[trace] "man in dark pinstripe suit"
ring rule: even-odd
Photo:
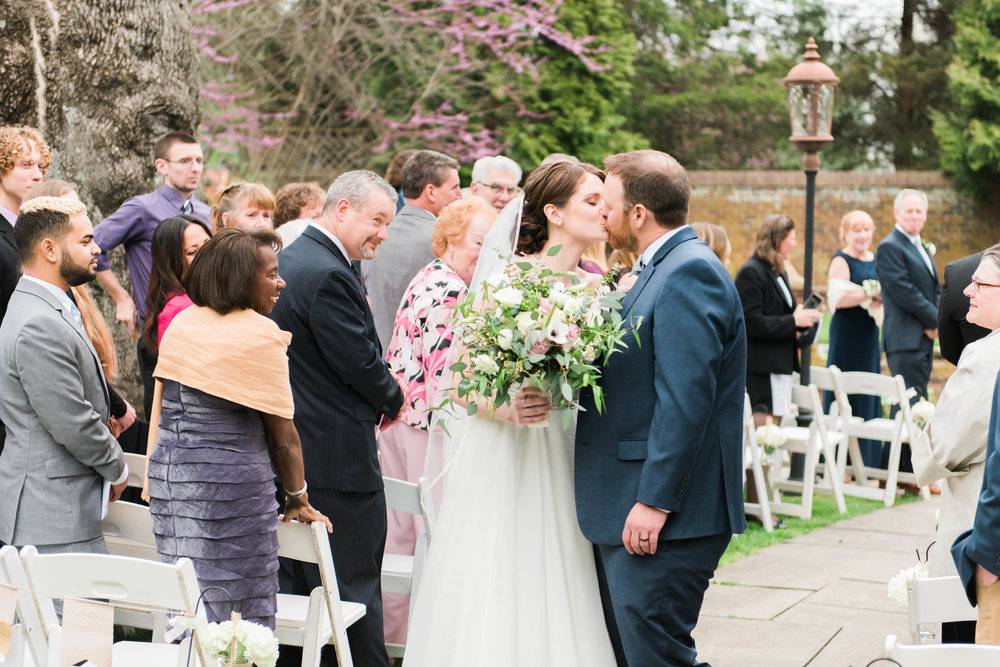
[[[293,334],[288,353],[295,412],[294,422],[301,438],[310,502],[333,521],[334,529],[330,539],[342,599],[367,605],[366,617],[349,628],[348,637],[355,664],[369,666],[387,665],[382,620],[380,574],[386,531],[386,508],[375,437],[377,424],[385,426],[399,416],[405,397],[400,385],[387,368],[361,282],[350,261],[373,258],[378,245],[387,239],[387,228],[395,214],[396,193],[380,176],[366,170],[343,173],[329,188],[322,213],[279,258],[280,270],[288,285],[270,316],[281,328]],[[306,594],[320,584],[318,570],[283,561],[281,575],[282,592]],[[297,660],[285,646],[281,664]],[[328,664],[337,664],[332,651],[323,652]]]

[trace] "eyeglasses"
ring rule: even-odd
[[[521,188],[517,186],[512,186],[508,187],[494,183],[487,183],[478,181],[476,182],[490,189],[496,194],[505,193],[512,196],[519,194],[521,192]]]
[[[193,165],[203,166],[204,162],[204,158],[195,158],[189,157],[178,160],[170,160],[164,159],[165,162],[172,163],[176,163],[181,165],[184,167],[190,167]]]
[[[984,287],[1000,287],[1000,284],[995,284],[983,282],[978,280],[975,276],[971,277],[970,287],[972,287],[974,291],[978,291]]]

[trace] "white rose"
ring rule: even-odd
[[[522,301],[522,295],[520,291],[512,287],[506,287],[497,291],[493,294],[493,298],[498,302],[509,307],[516,307],[520,305]]]
[[[597,302],[594,302],[585,315],[585,322],[588,327],[597,327],[603,320],[601,308]]]
[[[513,339],[513,332],[509,329],[502,329],[497,335],[497,343],[503,350],[511,350]]]
[[[572,313],[576,313],[583,307],[584,303],[583,298],[575,297],[570,299],[563,305],[566,311]]]
[[[515,322],[519,331],[524,334],[526,334],[537,327],[537,322],[533,317],[533,311],[525,311],[518,314],[515,318]]]
[[[549,299],[551,303],[558,307],[564,307],[569,300],[570,302],[570,296],[565,291],[561,290],[557,291],[553,290],[549,295]]]
[[[479,355],[473,359],[473,365],[476,371],[489,375],[496,375],[499,371],[499,365],[487,355]]]
[[[494,288],[498,287],[506,281],[505,274],[497,272],[499,273],[494,273],[489,276],[485,278],[485,282],[489,285]]]

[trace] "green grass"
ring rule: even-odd
[[[748,530],[742,534],[734,536],[719,563],[720,567],[754,553],[762,548],[776,544],[848,518],[869,513],[885,506],[882,502],[851,497],[845,497],[847,512],[842,515],[838,513],[834,499],[830,496],[814,496],[812,518],[807,520],[784,516],[780,516],[788,526],[768,534],[761,524],[748,520]],[[920,496],[904,495],[896,498],[897,505],[918,500]],[[782,498],[789,499],[789,495]]]

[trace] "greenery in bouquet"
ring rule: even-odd
[[[479,292],[472,294],[457,306],[459,321],[459,337],[464,348],[460,359],[449,368],[460,375],[457,394],[469,400],[469,415],[477,412],[479,399],[485,399],[491,410],[509,402],[520,387],[534,386],[548,394],[554,408],[579,407],[576,391],[590,387],[598,412],[603,410],[603,393],[598,383],[602,367],[615,351],[625,346],[623,339],[630,328],[625,327],[620,312],[623,294],[611,290],[612,271],[597,284],[585,285],[575,274],[554,272],[541,262],[510,262],[504,272],[487,278]],[[568,427],[572,415],[567,410],[563,416],[563,427]],[[637,342],[640,320],[633,323],[633,333]],[[557,245],[547,253],[551,257],[560,251]]]

